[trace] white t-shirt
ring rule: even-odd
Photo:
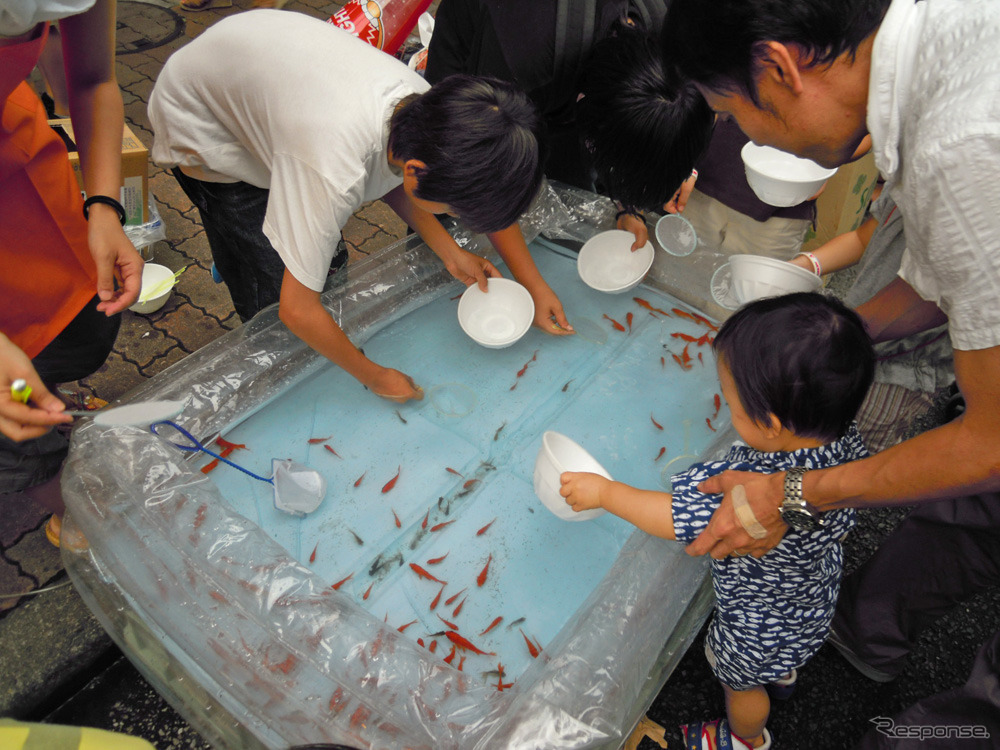
[[[397,102],[408,94],[425,92],[429,85],[401,62],[328,23],[291,11],[255,10],[234,15],[214,25],[167,60],[149,100],[149,116],[154,131],[153,160],[162,167],[182,166],[190,176],[209,182],[244,182],[270,190],[263,230],[291,273],[305,286],[321,291],[344,224],[363,202],[380,198],[403,182],[387,161],[388,121]]]
[[[79,14],[89,10],[94,4],[95,0],[0,0],[0,37],[16,37],[26,33],[40,22],[56,20]]]
[[[894,0],[876,36],[870,78],[868,121],[877,165],[886,179],[889,191],[903,213],[906,248],[899,273],[923,298],[936,302],[948,316],[951,341],[955,349],[974,350],[1000,346],[1000,154],[1000,3],[988,0]]]

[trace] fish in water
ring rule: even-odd
[[[392,490],[399,478],[401,471],[401,467],[402,466],[398,467],[396,475],[386,483],[383,487],[381,491],[382,493],[386,493]]]

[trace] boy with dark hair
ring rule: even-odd
[[[755,301],[738,310],[721,328],[713,344],[722,393],[730,409],[731,421],[740,438],[723,460],[697,464],[671,478],[673,493],[641,490],[588,473],[563,473],[561,492],[575,511],[602,507],[654,535],[680,541],[691,541],[703,528],[722,498],[699,491],[699,483],[724,470],[799,472],[836,465],[865,457],[867,452],[852,421],[873,379],[875,354],[859,317],[835,298],[813,293],[799,293]],[[771,748],[771,738],[765,727],[770,708],[769,691],[786,698],[795,682],[796,671],[818,651],[829,633],[842,573],[841,540],[854,523],[853,509],[829,511],[818,524],[803,510],[800,524],[790,529],[778,546],[762,557],[738,556],[713,561],[712,571],[717,607],[705,641],[706,657],[725,691],[728,718],[682,726],[686,748]]]
[[[256,10],[223,19],[169,58],[150,96],[149,115],[155,134],[153,161],[170,169],[199,211],[218,271],[229,288],[237,312],[244,321],[269,304],[279,301],[279,315],[292,332],[379,395],[400,402],[423,394],[407,375],[371,362],[351,342],[319,301],[330,268],[346,264],[346,252],[337,250],[341,227],[364,202],[382,198],[423,238],[457,280],[486,288],[486,277],[500,274],[489,261],[460,249],[434,214],[455,213],[488,236],[515,276],[533,295],[537,323],[550,334],[572,333],[560,303],[535,266],[515,220],[533,199],[541,182],[540,119],[526,98],[507,83],[462,76],[432,89],[404,64],[325,22],[296,13]]]

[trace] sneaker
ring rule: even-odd
[[[831,645],[839,651],[839,652],[856,670],[869,679],[879,683],[886,683],[895,679],[896,675],[878,669],[870,665],[861,659],[846,643],[838,634],[835,630],[831,629],[827,641]]]

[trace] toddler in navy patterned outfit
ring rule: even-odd
[[[707,478],[728,469],[769,473],[795,467],[819,469],[865,457],[867,452],[853,422],[873,378],[875,359],[871,343],[859,317],[835,298],[813,293],[798,293],[753,302],[741,308],[723,324],[713,344],[722,394],[728,404],[733,425],[740,437],[722,460],[698,464],[672,477],[672,493],[634,488],[590,473],[563,473],[561,493],[576,511],[602,507],[656,536],[688,542],[704,529],[723,496],[702,494],[697,486]],[[842,575],[841,540],[855,522],[852,508],[823,513],[821,526],[813,532],[789,529],[779,545],[761,557],[737,556],[711,562],[717,606],[705,642],[706,655],[725,692],[728,719],[684,725],[685,748],[770,748],[771,740],[765,726],[770,710],[768,687],[793,684],[796,670],[816,653],[828,635]]]

